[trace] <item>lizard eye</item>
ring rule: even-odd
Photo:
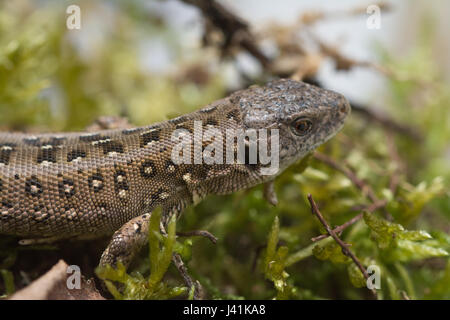
[[[292,124],[293,132],[297,135],[301,136],[306,134],[310,132],[312,128],[312,123],[309,119],[303,118],[296,118],[298,119],[294,120]]]

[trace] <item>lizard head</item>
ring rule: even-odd
[[[279,161],[279,172],[303,157],[335,135],[343,126],[345,120],[351,110],[349,103],[344,96],[335,92],[297,81],[284,79],[272,81],[261,87],[253,86],[237,95],[239,105],[241,109],[243,124],[246,129],[278,129]]]

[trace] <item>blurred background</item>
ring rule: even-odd
[[[366,266],[374,263],[382,267],[383,275],[378,297],[388,299],[450,299],[450,265],[447,252],[450,248],[450,72],[449,1],[386,1],[382,3],[354,0],[339,1],[255,0],[205,2],[193,0],[139,1],[48,1],[17,0],[0,2],[0,130],[36,132],[82,130],[103,115],[126,117],[133,125],[144,125],[195,110],[238,89],[279,77],[294,77],[342,93],[352,102],[353,113],[342,133],[320,149],[320,153],[352,171],[369,186],[383,205],[371,211],[376,219],[361,218],[341,235]],[[347,176],[322,159],[314,157],[288,170],[276,181],[280,204],[274,208],[263,200],[261,187],[224,197],[211,197],[183,215],[176,228],[183,230],[207,229],[221,239],[215,247],[203,239],[180,240],[180,246],[194,278],[199,279],[209,298],[294,299],[318,298],[339,299],[369,298],[371,293],[363,287],[362,275],[332,241],[315,245],[310,239],[325,232],[311,214],[306,195],[311,192],[331,225],[336,226],[344,223],[374,204],[365,190],[359,190]],[[0,267],[11,271],[17,286],[24,285],[19,272],[39,273],[26,264],[9,262]],[[69,29],[65,23],[71,14],[65,11],[73,3],[80,8],[80,29]],[[273,268],[266,265],[268,253],[265,248],[269,231],[277,240],[278,251],[272,252]],[[183,284],[172,267],[166,277],[169,284]],[[136,270],[144,274],[149,273],[144,254]],[[371,5],[379,12],[376,28],[370,27],[374,11],[367,10]]]

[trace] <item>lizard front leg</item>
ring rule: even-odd
[[[148,241],[148,237],[149,225],[151,212],[132,219],[124,224],[120,229],[115,232],[108,246],[103,253],[100,260],[99,266],[104,267],[109,264],[110,266],[115,267],[119,261],[127,268],[142,248]],[[194,282],[189,275],[186,267],[179,253],[173,253],[172,261],[182,276],[188,288],[195,287],[194,299],[200,299],[202,295],[202,291],[201,286],[198,282]],[[179,215],[179,209],[184,208],[184,204],[173,206],[170,206],[163,209],[163,218],[161,222],[161,230],[162,234],[167,235],[165,228],[169,219],[167,218],[174,214]],[[204,231],[195,231],[183,234],[180,236],[203,236],[208,238],[214,243],[218,240],[208,232]]]
[[[119,260],[127,268],[130,264],[136,255],[148,241],[148,230],[151,213],[147,213],[130,220],[124,224],[121,228],[114,233],[110,242],[101,257],[99,266],[103,267],[108,264],[115,268]],[[184,201],[178,201],[164,205],[162,209],[162,216],[160,224],[161,234],[166,235],[166,228],[172,215],[179,217],[181,213],[188,204]]]

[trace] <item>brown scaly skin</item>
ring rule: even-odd
[[[156,206],[162,206],[165,224],[172,214],[179,214],[186,206],[204,198],[208,194],[225,194],[273,180],[274,176],[260,175],[261,164],[173,164],[170,151],[177,142],[170,140],[173,130],[183,128],[192,132],[194,120],[201,120],[205,129],[212,125],[225,134],[225,129],[255,129],[264,128],[279,129],[280,145],[280,169],[277,174],[330,138],[340,130],[350,110],[347,100],[340,94],[293,80],[276,80],[262,87],[255,86],[239,91],[200,110],[168,121],[141,128],[107,130],[90,133],[71,133],[32,135],[16,133],[0,133],[0,233],[22,237],[21,244],[43,243],[72,238],[80,239],[93,238],[114,233],[111,241],[101,258],[100,265],[110,264],[115,265],[119,259],[126,265],[130,263],[134,255],[147,240],[149,214]],[[311,126],[306,134],[296,135],[295,126],[299,118],[307,118]]]

